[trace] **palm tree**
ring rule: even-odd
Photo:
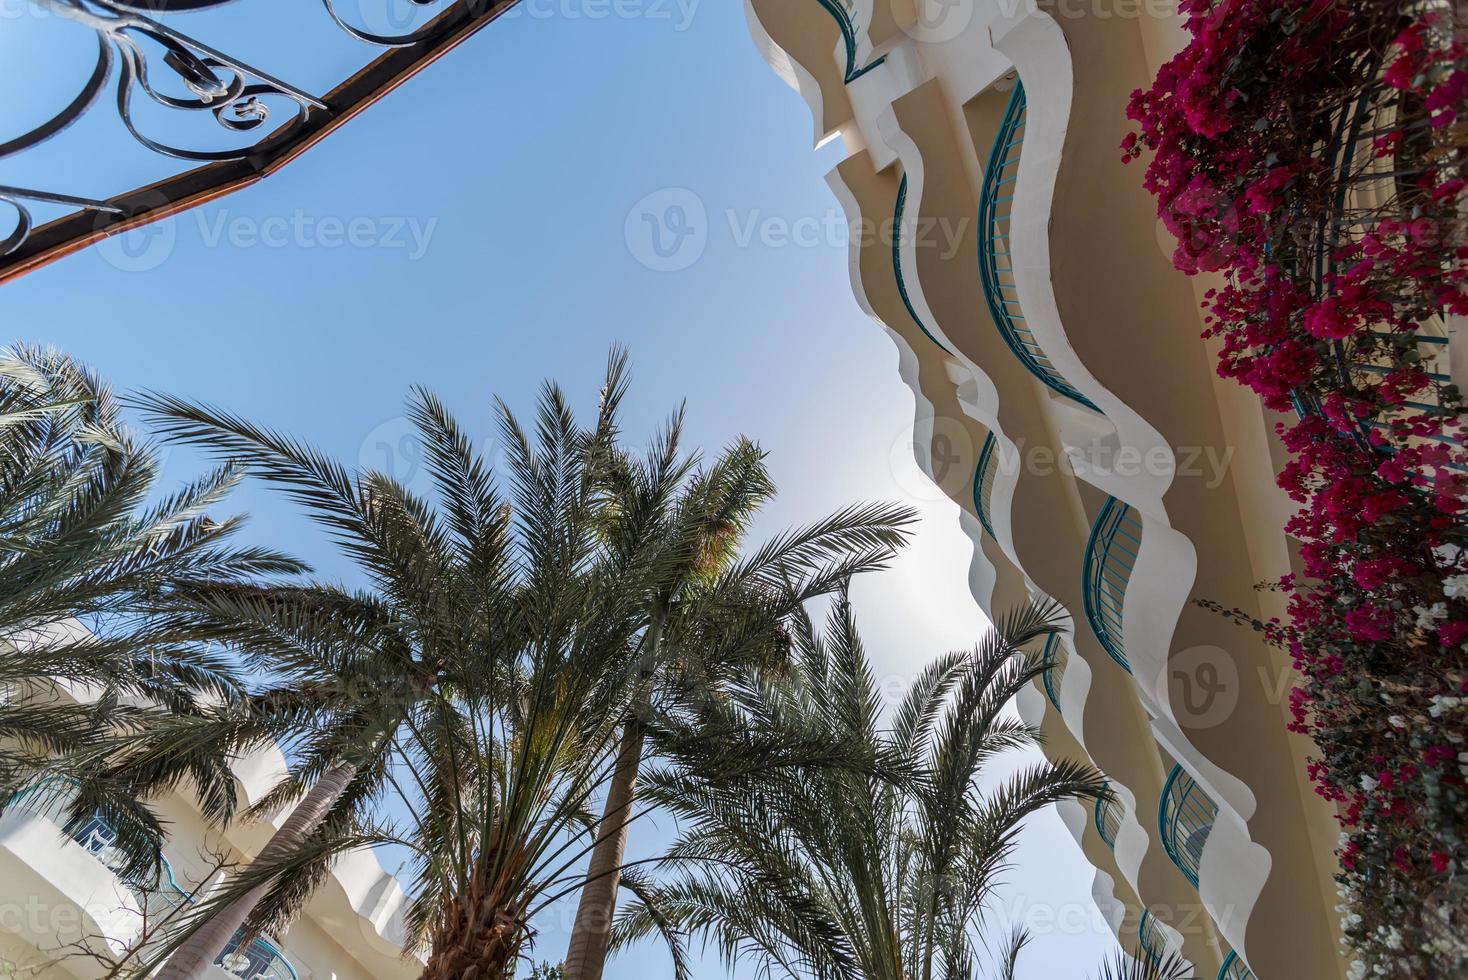
[[[235,804],[234,786],[223,753],[205,751],[186,756],[168,752],[162,727],[173,717],[197,716],[239,693],[231,663],[190,632],[177,630],[155,613],[170,593],[206,581],[225,583],[299,572],[302,565],[268,549],[226,547],[241,519],[215,520],[206,515],[239,478],[233,467],[220,468],[158,502],[147,502],[157,484],[159,457],[126,430],[114,394],[95,374],[55,350],[17,346],[0,353],[0,685],[0,811],[16,799],[51,795],[75,817],[99,815],[113,828],[130,875],[156,864],[162,829],[142,798],[189,778],[207,815],[227,819]],[[155,751],[153,767],[122,775],[114,752],[151,739]]]
[[[642,898],[623,913],[614,930],[617,945],[656,933],[670,942],[679,979],[688,977],[683,946],[687,933],[710,939],[728,962],[751,958],[766,975],[875,980],[967,980],[977,974],[979,925],[1026,816],[1060,800],[1104,794],[1105,780],[1089,766],[1068,762],[1035,764],[984,793],[977,782],[999,753],[1036,743],[1037,732],[1002,712],[1006,703],[1044,668],[1039,655],[1022,653],[1055,630],[1045,609],[1024,608],[1007,617],[972,651],[950,653],[927,665],[886,723],[879,690],[860,641],[848,598],[842,593],[822,634],[798,617],[791,671],[781,676],[756,671],[730,686],[728,699],[706,701],[696,715],[665,720],[655,736],[670,763],[646,776],[649,797],[676,813],[683,828]],[[733,776],[708,755],[737,730],[755,733],[774,741],[824,741],[879,763],[873,767],[820,765],[767,768]],[[1025,939],[1019,934],[1005,948],[999,968],[1007,976]],[[893,779],[876,774],[882,766],[916,775]]]
[[[396,844],[413,852],[409,940],[429,953],[425,977],[507,977],[533,937],[535,912],[582,884],[576,869],[594,842],[632,818],[623,807],[596,821],[587,806],[615,777],[637,719],[656,709],[651,678],[715,677],[729,665],[767,660],[783,638],[778,625],[792,603],[829,591],[848,575],[887,562],[912,515],[901,508],[857,507],[781,537],[742,562],[726,560],[749,515],[770,492],[759,449],[741,441],[706,468],[679,450],[681,412],[639,460],[619,447],[618,407],[627,388],[626,358],[613,351],[595,424],[583,430],[555,385],[544,388],[531,436],[504,404],[499,405],[508,494],[437,398],[417,389],[409,408],[425,447],[438,502],[424,500],[379,472],[354,473],[296,441],[211,408],[151,394],[140,403],[168,439],[193,443],[246,467],[297,500],[367,576],[367,589],[202,589],[181,598],[181,614],[229,640],[278,681],[257,696],[250,725],[265,719],[291,743],[292,773],[270,802],[306,797],[253,865],[197,911],[201,929],[177,943],[159,977],[184,977],[209,962],[241,925],[257,929],[293,914],[330,857],[345,847]],[[396,799],[397,825],[371,819]]]
[[[179,622],[243,654],[243,666],[267,681],[253,684],[243,704],[187,722],[176,719],[169,728],[172,753],[185,755],[211,748],[237,756],[267,744],[291,748],[294,763],[289,774],[244,813],[247,819],[259,819],[289,807],[286,818],[238,880],[249,887],[230,890],[169,923],[170,940],[152,952],[172,952],[157,976],[195,977],[239,939],[248,922],[251,934],[285,923],[326,875],[329,854],[298,864],[288,876],[278,873],[312,834],[340,835],[351,832],[354,809],[364,806],[376,787],[371,769],[380,764],[393,729],[435,683],[441,683],[389,619],[390,611],[369,596],[326,585],[290,586],[206,583],[171,597],[171,610]],[[152,766],[154,753],[144,746],[129,752],[123,764],[127,772]]]
[[[661,450],[639,461],[618,457],[606,486],[606,536],[620,552],[648,543],[664,555],[658,579],[646,583],[646,629],[638,645],[634,712],[625,720],[563,968],[567,980],[599,980],[604,970],[629,829],[636,816],[636,781],[644,757],[646,719],[691,696],[702,696],[732,672],[762,664],[744,640],[765,635],[810,598],[834,591],[853,573],[882,566],[903,537],[897,531],[909,517],[887,508],[852,509],[779,537],[742,560],[737,557],[753,515],[775,493],[758,447],[739,440],[710,468],[687,479],[693,461],[679,462],[676,454],[681,415],[676,416]],[[792,574],[803,580],[799,590],[789,589]]]

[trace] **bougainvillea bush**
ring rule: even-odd
[[[1185,273],[1216,273],[1222,284],[1206,295],[1206,334],[1221,343],[1219,372],[1255,390],[1267,406],[1295,420],[1279,429],[1292,458],[1278,479],[1300,508],[1285,530],[1299,541],[1304,574],[1279,583],[1289,594],[1289,622],[1258,625],[1289,650],[1302,679],[1291,697],[1294,729],[1311,735],[1319,748],[1310,770],[1318,792],[1336,805],[1341,825],[1341,910],[1357,976],[1468,976],[1468,594],[1468,415],[1451,375],[1446,337],[1468,310],[1468,159],[1468,0],[1182,0],[1191,42],[1128,107],[1138,129],[1122,144],[1125,159],[1146,157],[1145,181],[1177,243],[1174,264]]]

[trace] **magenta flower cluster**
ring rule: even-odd
[[[1309,770],[1318,792],[1336,805],[1343,833],[1340,855],[1347,935],[1367,973],[1385,976],[1455,975],[1468,959],[1435,923],[1468,914],[1458,882],[1468,862],[1468,534],[1468,415],[1451,377],[1446,345],[1429,341],[1468,312],[1468,153],[1468,34],[1447,3],[1395,0],[1182,0],[1191,41],[1130,104],[1127,115],[1139,126],[1122,144],[1125,160],[1147,156],[1145,182],[1177,244],[1173,264],[1188,274],[1214,274],[1221,282],[1207,294],[1205,334],[1222,343],[1218,372],[1256,391],[1267,407],[1297,419],[1279,430],[1290,457],[1278,482],[1301,507],[1285,528],[1299,543],[1304,573],[1280,583],[1289,592],[1289,622],[1256,624],[1290,653],[1302,679],[1290,699],[1294,730],[1312,735],[1319,751]]]

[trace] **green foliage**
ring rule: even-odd
[[[208,750],[186,755],[169,747],[166,731],[174,719],[198,718],[239,694],[230,663],[192,629],[174,622],[163,612],[171,595],[197,581],[238,582],[257,576],[296,573],[300,564],[268,549],[227,547],[240,519],[215,520],[207,514],[239,479],[236,468],[225,466],[154,502],[160,457],[125,429],[114,394],[92,373],[57,351],[17,347],[0,354],[0,683],[6,696],[0,704],[0,808],[24,798],[28,804],[69,808],[73,816],[102,815],[116,831],[131,873],[143,873],[156,862],[163,827],[139,798],[187,778],[195,785],[206,814],[222,819],[234,809],[234,788],[222,751]],[[150,761],[123,771],[119,757],[140,752]]]
[[[924,668],[888,720],[844,590],[823,633],[802,616],[793,621],[791,661],[785,671],[753,670],[731,680],[723,694],[684,714],[665,718],[654,734],[662,756],[675,761],[648,775],[648,795],[678,815],[682,832],[651,881],[639,883],[641,897],[618,920],[614,938],[622,944],[656,933],[670,945],[679,977],[688,977],[685,943],[689,934],[711,942],[728,962],[751,960],[764,975],[889,980],[974,977],[981,961],[979,924],[1006,867],[1024,817],[1062,800],[1103,794],[1105,780],[1088,766],[1068,762],[1032,765],[985,793],[977,785],[987,766],[1007,750],[1036,744],[1038,732],[1002,714],[1005,704],[1045,669],[1041,657],[1021,653],[1054,630],[1049,609],[1025,608],[1007,617],[973,650],[944,655]],[[1000,970],[1011,968],[1026,937],[1014,935],[1000,958]]]
[[[139,881],[155,875],[163,827],[140,799],[190,780],[212,818],[230,820],[236,797],[227,758],[271,739],[284,744],[291,770],[253,811],[286,807],[327,778],[343,782],[324,815],[289,852],[242,871],[193,911],[195,925],[259,884],[269,886],[249,925],[264,930],[294,915],[338,853],[392,844],[409,850],[409,938],[443,977],[491,962],[507,976],[532,941],[535,916],[582,885],[577,869],[600,829],[588,806],[608,782],[623,727],[632,722],[650,741],[645,800],[676,814],[683,832],[662,861],[624,869],[622,883],[636,898],[615,926],[619,944],[657,933],[672,949],[677,978],[689,977],[688,937],[709,939],[728,961],[753,960],[767,976],[968,980],[981,966],[984,907],[1006,868],[1022,819],[1055,801],[1104,793],[1104,780],[1084,765],[1039,763],[981,793],[978,780],[998,754],[1036,742],[1036,732],[1002,715],[1004,705],[1046,667],[1031,650],[1055,629],[1048,609],[1016,611],[974,650],[947,654],[927,666],[889,715],[863,650],[845,588],[850,576],[885,566],[904,539],[911,512],[882,505],[855,506],[747,549],[748,525],[774,491],[759,447],[740,439],[709,463],[681,451],[681,411],[640,455],[622,446],[617,410],[628,386],[624,356],[612,355],[595,421],[582,428],[558,387],[546,385],[530,426],[499,405],[506,461],[498,469],[474,450],[460,425],[430,392],[415,390],[408,407],[433,478],[433,496],[419,497],[385,473],[351,470],[293,439],[219,410],[153,394],[138,403],[168,439],[205,447],[220,469],[153,505],[158,455],[123,427],[116,398],[91,374],[57,353],[18,348],[0,362],[0,684],[0,773],[5,793],[62,787],[72,815],[100,813],[113,827]],[[247,472],[293,498],[367,578],[362,590],[299,580],[300,564],[271,550],[227,546],[240,521],[206,516]],[[1117,961],[1106,976],[1180,980],[1176,966]],[[1010,977],[1028,937],[1016,932],[990,956],[996,975]],[[821,633],[804,612],[810,600],[835,595],[834,613]],[[564,966],[539,963],[530,980],[564,980]],[[33,700],[54,685],[86,697]],[[182,931],[149,954],[160,958],[185,939]]]
[[[153,394],[139,403],[166,438],[199,446],[266,481],[296,502],[363,572],[370,586],[356,593],[329,586],[267,588],[202,586],[179,601],[198,628],[223,637],[273,682],[254,692],[250,724],[287,742],[291,773],[261,807],[295,798],[335,766],[349,761],[352,777],[321,826],[289,856],[239,876],[218,903],[268,881],[256,926],[287,918],[305,900],[332,856],[354,846],[398,845],[410,851],[407,922],[411,945],[430,952],[429,969],[444,977],[470,967],[509,969],[533,935],[535,914],[580,886],[571,870],[591,847],[595,826],[587,805],[609,777],[622,724],[663,711],[654,691],[711,691],[734,665],[779,659],[788,615],[805,599],[830,593],[851,575],[888,562],[912,514],[900,507],[856,506],[734,557],[750,518],[772,492],[759,447],[741,439],[707,466],[681,451],[681,411],[638,457],[621,446],[618,410],[628,385],[625,356],[612,354],[595,420],[579,425],[562,390],[548,383],[529,426],[499,405],[503,466],[497,471],[433,394],[414,390],[407,412],[424,446],[435,493],[422,498],[383,472],[353,471],[291,438],[211,407]],[[649,661],[650,636],[660,635],[666,652]],[[399,825],[381,821],[383,811],[408,814]],[[651,670],[670,682],[649,688]]]
[[[1119,952],[1104,964],[1098,980],[1198,980],[1196,973],[1180,954],[1172,953],[1163,958],[1157,959],[1145,956],[1133,958]]]

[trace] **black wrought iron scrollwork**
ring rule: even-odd
[[[7,236],[0,240],[0,257],[7,256],[19,249],[26,241],[33,226],[33,221],[29,210],[23,202],[28,201],[48,203],[107,213],[121,213],[121,209],[104,202],[67,195],[0,185],[0,201],[15,212],[15,227]]]
[[[232,0],[151,0],[127,3],[116,0],[32,0],[44,8],[94,31],[99,42],[94,70],[75,97],[61,112],[29,132],[0,145],[0,156],[11,155],[34,146],[71,125],[90,109],[118,65],[116,106],[123,123],[139,142],[158,153],[187,160],[216,161],[239,159],[261,150],[266,141],[288,138],[290,126],[277,127],[266,140],[221,150],[202,150],[179,146],[144,133],[133,119],[132,100],[139,90],[155,103],[174,110],[209,110],[221,126],[235,133],[257,129],[271,115],[264,97],[273,97],[291,106],[296,120],[312,109],[326,111],[326,105],[310,94],[138,12],[140,8],[169,11],[196,10],[219,5]],[[191,97],[171,96],[153,84],[145,40],[164,52],[157,70],[164,69],[182,83]]]
[[[0,134],[0,164],[62,133],[93,110],[110,84],[115,87],[115,111],[136,142],[159,154],[209,165],[243,161],[262,167],[284,161],[298,141],[333,128],[415,69],[417,58],[384,52],[352,78],[369,80],[359,91],[337,85],[330,97],[336,106],[174,27],[169,16],[220,7],[238,0],[28,0],[38,11],[91,31],[97,47],[85,77],[61,109],[20,135]],[[347,18],[342,0],[321,0],[330,19],[350,38],[382,48],[422,47],[423,62],[442,52],[440,44],[462,27],[475,31],[516,0],[379,0],[393,16],[392,27],[372,29]],[[70,207],[82,216],[95,212],[100,227],[112,228],[123,209],[93,199],[0,185],[0,260],[43,247],[59,254],[67,241],[88,236],[85,217],[47,234],[42,246],[29,207],[39,202]],[[213,117],[212,140],[183,126],[159,128],[159,121],[172,113],[156,109],[176,110],[181,121]],[[239,168],[205,166],[197,172],[216,168],[221,175]],[[197,171],[193,168],[163,181],[179,180]],[[395,34],[390,31],[400,23],[417,25]],[[7,263],[0,262],[0,281],[8,275]],[[219,187],[239,177],[220,177]],[[127,204],[127,218],[134,214],[134,204]],[[198,148],[224,144],[224,149]]]
[[[12,155],[39,144],[72,124],[87,111],[105,86],[110,73],[112,57],[108,39],[105,35],[99,33],[97,38],[99,47],[95,66],[90,76],[75,96],[60,112],[34,128],[0,144],[0,157]]]

